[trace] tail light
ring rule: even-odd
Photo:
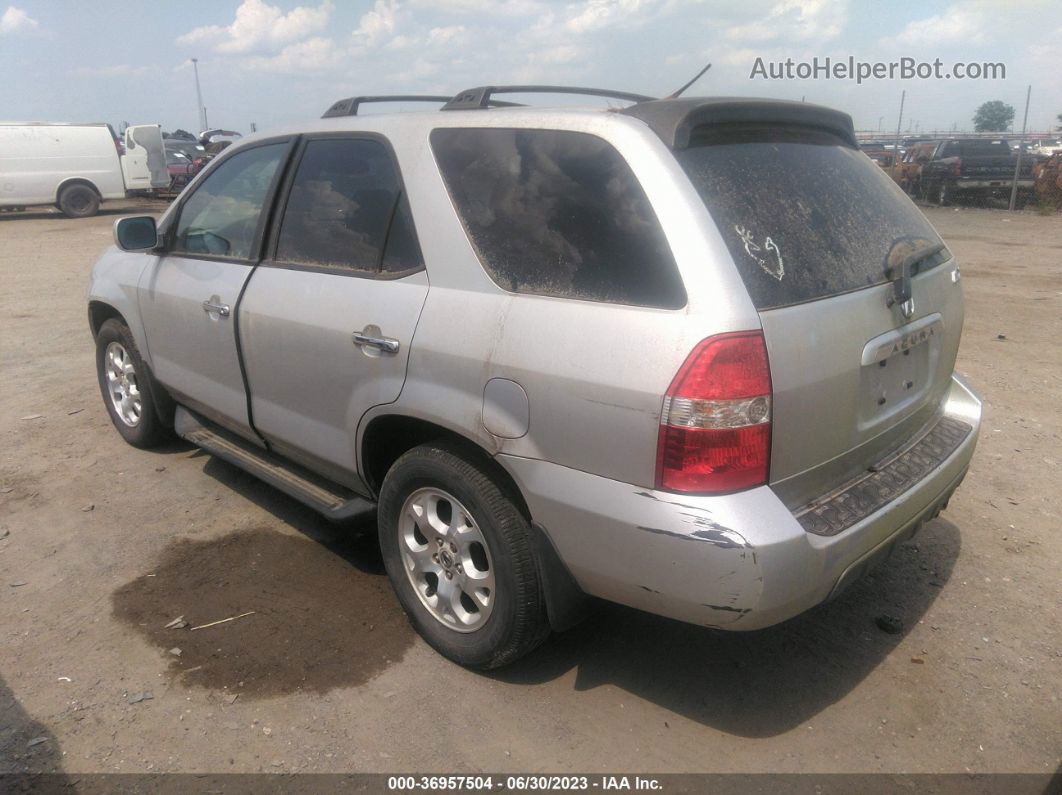
[[[955,162],[952,164],[950,174],[956,177],[961,176],[962,168],[962,162],[960,158],[956,158]]]
[[[766,347],[761,331],[749,331],[717,335],[701,341],[689,355],[670,385],[664,400],[657,450],[656,487],[666,491],[703,494],[726,494],[766,484],[768,475],[771,434],[771,383]]]

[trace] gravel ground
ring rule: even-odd
[[[3,376],[0,404],[0,771],[132,772],[561,771],[1053,772],[1062,760],[1062,627],[1060,607],[1062,460],[1062,217],[979,209],[925,209],[961,261],[967,298],[966,329],[958,365],[985,398],[985,425],[972,470],[947,511],[844,597],[777,628],[750,634],[720,634],[611,606],[515,666],[488,676],[465,671],[438,657],[412,633],[392,597],[368,528],[338,528],[252,478],[181,443],[151,453],[128,447],[112,429],[96,384],[83,295],[89,269],[109,242],[114,215],[139,210],[129,204],[88,220],[69,220],[49,211],[0,216],[0,348]],[[874,624],[881,613],[902,618],[902,632],[888,635]],[[242,613],[250,615],[193,633],[190,627]],[[165,628],[173,618],[192,626]]]

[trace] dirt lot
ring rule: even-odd
[[[0,341],[3,371],[0,424],[0,770],[129,771],[764,771],[1053,772],[1062,760],[1062,535],[1062,218],[988,210],[926,210],[960,260],[967,294],[967,324],[958,367],[985,396],[985,426],[972,470],[948,511],[845,597],[778,628],[751,634],[719,634],[611,606],[582,627],[554,638],[532,658],[495,675],[472,674],[443,660],[412,634],[393,599],[373,544],[355,529],[335,527],[249,476],[179,443],[152,453],[130,448],[112,429],[97,388],[84,302],[86,278],[96,256],[109,244],[114,211],[90,220],[69,220],[50,212],[0,216]],[[254,614],[198,632],[163,627],[180,615],[193,626],[250,611]],[[903,618],[903,632],[887,635],[874,624],[883,612]]]

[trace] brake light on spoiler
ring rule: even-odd
[[[703,340],[692,351],[674,378],[664,399],[657,449],[656,488],[665,491],[710,495],[727,494],[766,484],[768,478],[771,434],[771,383],[766,347],[762,331],[744,331],[717,335]]]

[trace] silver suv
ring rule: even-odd
[[[837,594],[944,508],[971,461],[980,423],[980,400],[953,370],[964,316],[959,267],[923,214],[857,146],[848,115],[809,104],[734,98],[657,100],[618,92],[596,92],[632,103],[620,110],[520,107],[494,99],[505,86],[462,91],[440,110],[357,116],[363,97],[340,101],[318,122],[237,142],[195,179],[162,218],[123,218],[115,224],[115,243],[93,270],[88,306],[103,400],[121,436],[145,448],[174,433],[338,520],[376,515],[383,558],[400,602],[425,640],[451,660],[481,669],[507,664],[581,617],[589,595],[706,627],[748,631],[781,622]]]

